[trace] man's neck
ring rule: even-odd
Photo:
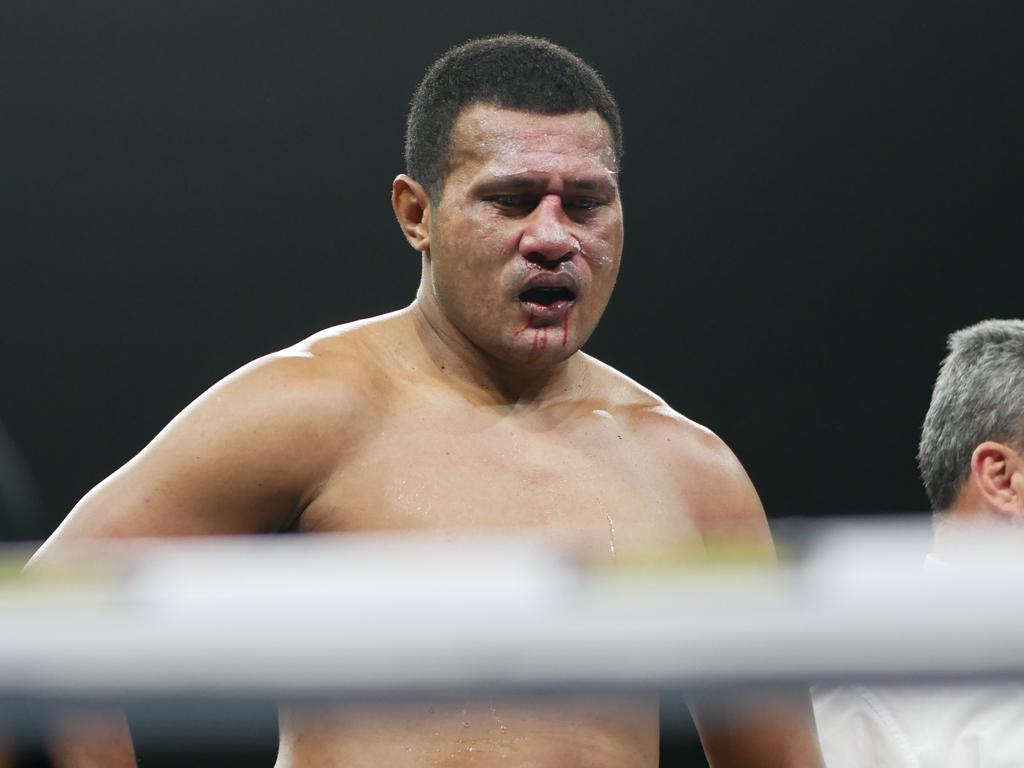
[[[1024,537],[1024,526],[1019,518],[1008,518],[992,513],[976,498],[968,493],[962,493],[949,509],[935,514],[933,527],[934,535],[933,555],[947,562],[961,562],[967,560],[976,560],[984,557],[984,547],[994,541],[1021,544]]]
[[[446,379],[469,399],[481,404],[511,407],[517,409],[530,409],[565,400],[577,400],[590,393],[590,377],[583,356],[578,352],[555,364],[529,366],[505,362],[481,350],[455,328],[440,312],[417,299],[409,308],[418,339],[427,358],[431,361],[438,375]]]

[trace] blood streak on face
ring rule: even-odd
[[[533,335],[529,352],[526,358],[526,364],[532,364],[536,362],[547,347],[549,326],[534,327],[533,323],[535,318],[532,314],[526,324],[514,336],[518,337],[528,330],[533,330]],[[563,349],[567,347],[569,334],[570,311],[565,313],[561,324],[562,336],[561,345]]]
[[[547,347],[550,326],[535,327],[533,323],[535,318],[532,314],[524,327],[514,335],[518,337],[528,330],[533,330],[530,350],[526,358],[526,364],[532,364],[537,362]],[[561,324],[562,336],[561,345],[563,349],[567,347],[569,336],[570,311],[565,313]]]
[[[547,346],[548,336],[548,327],[534,329],[534,333],[532,341],[531,350],[526,360],[527,364],[532,364],[538,361]]]
[[[547,347],[549,327],[545,326],[534,327],[533,322],[535,319],[532,314],[529,319],[522,329],[515,333],[515,337],[518,337],[527,331],[532,330],[533,332],[530,349],[526,356],[525,362],[529,365],[536,363],[540,358]],[[563,347],[566,341],[563,338]]]

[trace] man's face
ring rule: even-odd
[[[427,290],[445,317],[476,347],[506,363],[533,365],[551,364],[569,357],[588,339],[607,305],[618,271],[623,241],[623,225],[611,132],[597,112],[549,116],[509,110],[481,104],[464,109],[452,129],[452,163],[440,198],[431,211]]]

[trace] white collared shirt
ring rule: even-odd
[[[822,750],[827,768],[1022,768],[1024,764],[1024,685],[1009,684],[977,686],[870,686],[854,685],[812,689],[812,695]]]
[[[986,685],[894,685],[878,686],[852,685],[812,688],[812,698],[821,746],[827,768],[1024,768],[1024,684]],[[930,574],[948,573],[953,566],[929,553],[923,567]]]

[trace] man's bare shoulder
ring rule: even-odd
[[[271,412],[281,416],[292,414],[298,418],[318,421],[331,412],[345,418],[362,411],[386,396],[391,375],[390,363],[402,334],[400,317],[394,314],[358,321],[325,329],[290,346],[257,359],[237,370],[205,394],[203,398],[223,398],[237,400],[250,407],[271,408]]]
[[[630,428],[635,436],[669,454],[686,451],[690,460],[711,460],[718,456],[731,453],[723,441],[711,430],[677,412],[662,398],[623,373],[596,359],[588,356],[594,388],[600,399],[606,401],[605,409]]]
[[[404,370],[409,367],[409,349],[415,336],[407,310],[326,328],[290,346],[257,359],[233,372],[200,396],[177,418],[195,421],[199,418],[236,436],[258,431],[269,451],[287,450],[288,445],[302,444],[304,454],[312,460],[320,453],[335,455],[355,445],[374,426],[377,416],[386,411]]]
[[[595,387],[607,403],[606,409],[628,432],[644,459],[660,467],[673,478],[680,495],[680,502],[694,515],[695,521],[706,535],[752,535],[767,542],[768,532],[761,504],[746,472],[729,446],[713,431],[674,410],[660,397],[622,373],[592,358],[588,358],[595,378]]]
[[[87,537],[228,534],[280,530],[290,525],[344,456],[374,422],[373,405],[388,395],[373,355],[374,343],[366,339],[388,323],[384,320],[327,330],[287,349],[257,359],[221,380],[191,403],[134,457],[83,498],[50,541]]]

